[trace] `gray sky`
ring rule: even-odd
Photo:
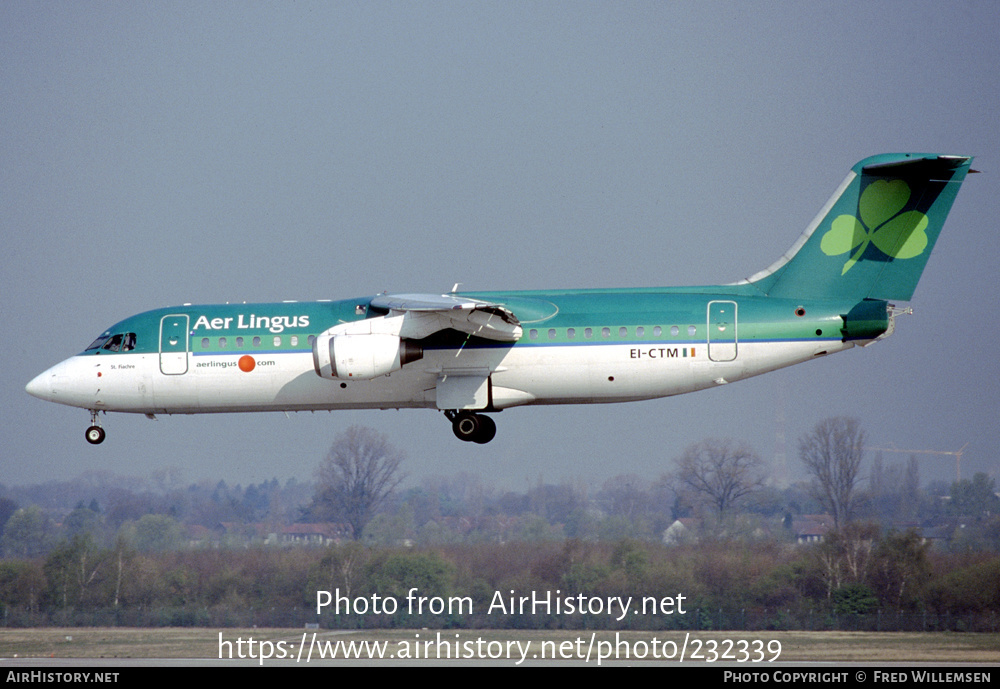
[[[309,478],[337,432],[356,422],[373,426],[407,451],[410,476],[470,471],[502,489],[555,480],[599,482],[616,472],[658,476],[687,445],[711,436],[745,439],[767,458],[776,454],[778,408],[784,406],[788,462],[798,472],[797,438],[827,415],[861,417],[872,445],[965,451],[962,474],[983,470],[998,478],[1000,364],[989,343],[1000,339],[995,307],[1000,213],[997,110],[1000,87],[1000,6],[992,2],[865,2],[225,3],[8,2],[0,4],[0,213],[5,249],[0,255],[4,340],[14,345],[10,364],[0,369],[3,426],[0,483],[20,484],[96,471],[143,475],[177,466],[186,482],[215,477],[240,484],[287,477]],[[92,448],[82,438],[89,412],[31,399],[22,388],[35,374],[82,349],[111,323],[143,310],[180,303],[337,299],[390,291],[537,289],[724,283],[744,278],[770,264],[791,245],[855,162],[870,154],[904,150],[976,155],[976,174],[963,187],[906,317],[887,341],[714,390],[669,399],[623,405],[520,408],[497,415],[498,437],[486,447],[458,442],[441,414],[426,410],[160,417],[108,415],[106,443]],[[922,478],[955,476],[952,458],[921,459]]]

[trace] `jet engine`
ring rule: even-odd
[[[328,379],[349,380],[368,380],[399,370],[403,365],[421,359],[423,355],[423,348],[396,335],[379,333],[341,334],[323,334],[316,338],[313,344],[314,367],[319,376]]]

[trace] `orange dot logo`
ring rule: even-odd
[[[238,364],[239,368],[244,372],[250,372],[255,369],[256,363],[253,357],[248,355],[244,355],[239,359]]]

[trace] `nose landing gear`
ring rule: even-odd
[[[85,432],[85,439],[91,444],[96,445],[102,443],[106,436],[104,429],[99,425],[98,416],[98,412],[95,410],[91,410],[91,425]]]
[[[492,418],[482,414],[476,414],[469,412],[460,412],[449,410],[444,413],[452,423],[453,431],[456,437],[463,441],[484,444],[490,442],[496,435],[496,425]]]

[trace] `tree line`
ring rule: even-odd
[[[766,463],[748,446],[730,439],[707,439],[682,450],[666,473],[651,481],[628,473],[612,476],[599,487],[540,483],[523,491],[499,491],[470,474],[425,479],[401,490],[405,454],[372,429],[353,427],[337,437],[311,483],[269,481],[244,488],[220,482],[185,485],[168,473],[125,487],[91,476],[66,484],[61,491],[37,487],[17,492],[0,488],[0,605],[5,623],[212,624],[307,622],[315,590],[336,588],[361,595],[392,595],[415,585],[423,591],[466,597],[478,604],[501,588],[571,591],[596,595],[686,595],[705,620],[685,618],[659,624],[762,625],[807,628],[881,616],[885,610],[933,627],[927,616],[973,616],[977,629],[997,616],[1000,574],[1000,512],[993,479],[983,474],[947,485],[921,487],[916,463],[863,462],[865,433],[856,419],[826,419],[800,438],[798,453],[812,480],[781,489],[768,484]],[[312,549],[278,547],[272,534],[295,522],[340,523],[337,541]],[[796,518],[819,513],[829,516],[829,526],[808,545],[797,544]],[[416,621],[393,616],[323,618],[327,625],[405,625]],[[504,624],[567,625],[565,618],[511,619]],[[435,623],[462,626],[496,622],[466,616]],[[58,506],[57,492],[77,501],[73,509]],[[687,537],[666,538],[679,523]],[[931,539],[929,524],[945,524]],[[581,617],[572,624],[597,624]],[[18,499],[42,503],[19,506]]]
[[[140,553],[201,545],[240,546],[263,542],[290,525],[306,523],[336,524],[328,538],[346,537],[377,545],[465,543],[519,540],[613,540],[623,538],[658,540],[680,518],[694,536],[794,540],[796,519],[804,515],[825,515],[834,530],[858,521],[878,524],[883,530],[917,528],[942,548],[955,550],[1000,549],[1000,504],[993,479],[981,473],[961,481],[921,486],[916,460],[890,464],[877,455],[862,469],[864,434],[855,419],[826,419],[800,439],[800,454],[813,479],[780,488],[769,483],[766,463],[748,445],[729,439],[708,439],[685,448],[662,475],[652,480],[628,473],[612,476],[597,486],[570,482],[537,484],[520,491],[500,491],[474,474],[428,477],[401,489],[405,455],[372,429],[352,428],[338,436],[312,482],[272,480],[244,487],[220,481],[186,485],[166,471],[145,482],[93,475],[14,490],[0,486],[0,554],[8,558],[46,555],[62,541],[86,535],[104,548],[121,538]]]
[[[102,549],[84,537],[65,542],[44,558],[0,560],[0,622],[7,626],[67,625],[174,626],[299,626],[312,622],[326,628],[427,626],[441,628],[796,629],[878,628],[1000,631],[1000,559],[991,553],[934,553],[911,534],[894,532],[878,535],[858,528],[806,549],[774,542],[757,543],[714,540],[673,547],[646,541],[589,542],[575,539],[412,548],[369,547],[353,541],[318,549],[206,549],[142,554],[120,542]],[[523,613],[489,607],[498,597],[530,595],[595,598],[684,599],[684,613],[611,616],[576,610],[569,614],[542,607]],[[466,600],[466,606],[417,614],[403,603],[413,589],[426,598]],[[354,601],[366,601],[366,607],[316,612],[318,590]],[[390,615],[372,607],[371,600],[396,600]]]

